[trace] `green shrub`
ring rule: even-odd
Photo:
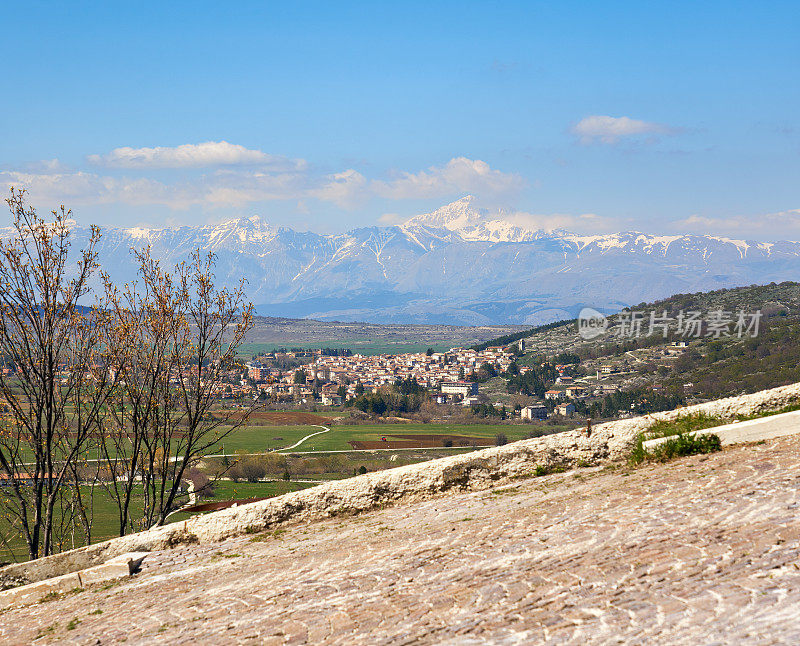
[[[665,462],[678,457],[715,452],[721,450],[721,441],[718,435],[714,434],[695,433],[680,433],[674,436],[670,435],[667,441],[659,445],[649,452],[644,448],[643,443],[646,439],[644,434],[640,435],[629,457],[629,463],[635,465],[647,461]]]
[[[704,413],[696,413],[683,416],[670,420],[661,420],[654,423],[645,433],[645,439],[652,439],[656,438],[680,435],[729,423],[733,420],[708,415]]]
[[[721,450],[721,442],[719,436],[715,434],[682,434],[670,439],[656,447],[652,453],[653,459],[664,462],[677,457],[715,452]]]

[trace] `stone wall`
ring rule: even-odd
[[[305,522],[337,515],[353,514],[370,510],[403,499],[428,497],[445,491],[487,488],[499,482],[533,475],[538,467],[572,467],[582,464],[596,464],[626,458],[639,435],[657,420],[672,419],[692,413],[700,413],[731,418],[768,410],[776,410],[800,400],[800,383],[765,391],[711,402],[667,412],[597,425],[588,438],[584,428],[378,472],[333,482],[266,500],[191,518],[185,521],[126,536],[26,563],[14,564],[0,569],[0,589],[66,574],[99,564],[124,553],[157,550],[184,543],[219,541],[237,535],[269,529],[288,522]]]

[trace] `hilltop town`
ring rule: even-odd
[[[298,358],[300,354],[311,355],[311,360],[303,364],[293,373],[287,375],[260,363],[252,362],[247,365],[249,378],[256,382],[259,390],[279,401],[289,399],[312,400],[318,391],[322,405],[337,405],[366,392],[376,393],[382,387],[393,385],[398,381],[413,380],[422,388],[440,391],[437,401],[444,403],[457,397],[468,404],[478,402],[469,398],[477,394],[477,383],[465,381],[467,375],[474,375],[485,365],[497,372],[505,372],[515,360],[516,354],[506,347],[490,347],[484,350],[454,348],[446,352],[429,352],[367,356],[345,352],[334,355],[324,355],[322,349],[304,353],[274,353],[264,359]]]
[[[643,384],[635,367],[646,360],[630,352],[621,363],[612,359],[582,361],[575,355],[547,359],[528,347],[524,338],[509,345],[490,346],[483,349],[455,348],[445,351],[364,356],[345,350],[314,350],[278,351],[260,355],[246,364],[246,378],[241,378],[238,384],[223,386],[220,394],[223,398],[242,397],[261,398],[274,404],[295,403],[337,407],[346,405],[365,393],[375,394],[401,383],[414,384],[437,404],[458,404],[465,407],[487,405],[498,411],[506,409],[508,415],[523,419],[546,419],[552,412],[568,417],[587,407],[586,402],[617,393],[626,385],[634,386]],[[655,359],[667,363],[683,355],[689,346],[686,342],[674,342],[663,348],[649,349],[647,362]],[[527,388],[523,385],[528,374],[546,387]],[[650,385],[645,390],[657,394],[665,392],[661,385]],[[296,368],[287,370],[274,366],[297,362]]]

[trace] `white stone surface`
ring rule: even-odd
[[[33,603],[37,603],[49,594],[62,594],[81,587],[81,582],[78,573],[71,573],[0,592],[0,608],[25,605]]]
[[[95,566],[76,572],[70,573],[9,589],[0,592],[0,609],[12,606],[21,606],[39,602],[50,593],[62,594],[91,585],[111,581],[129,576],[138,569],[148,552],[129,552],[113,558],[103,564]]]

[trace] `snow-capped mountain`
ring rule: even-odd
[[[574,316],[585,304],[606,311],[679,293],[800,278],[800,242],[765,243],[697,235],[655,236],[632,231],[598,236],[581,236],[563,231],[536,230],[475,207],[469,196],[428,214],[416,216],[400,226],[359,228],[340,235],[320,235],[271,226],[256,216],[215,225],[156,229],[106,229],[99,248],[101,263],[119,283],[136,278],[129,248],[150,244],[155,255],[170,263],[185,259],[193,249],[212,251],[218,256],[217,279],[229,286],[246,278],[248,295],[263,315],[377,322],[482,323],[541,323]],[[78,247],[88,231],[76,225],[73,232]]]
[[[420,228],[441,229],[455,232],[464,240],[502,242],[526,242],[546,236],[546,232],[540,229],[534,229],[512,222],[513,215],[501,212],[493,214],[487,209],[479,208],[474,205],[474,197],[468,195],[431,213],[414,216],[403,225],[404,230],[412,232]]]

